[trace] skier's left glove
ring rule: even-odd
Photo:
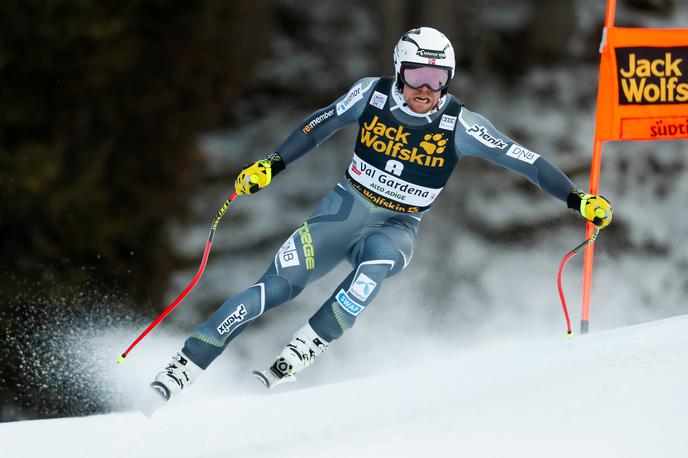
[[[603,197],[599,195],[593,195],[584,193],[581,189],[574,188],[567,198],[567,206],[572,209],[579,211],[581,215],[590,221],[601,229],[606,227],[611,223],[613,215],[611,204]]]
[[[273,153],[264,159],[257,161],[252,164],[245,166],[238,176],[235,182],[235,189],[238,195],[251,194],[255,193],[270,184],[272,178],[285,168],[284,160],[277,153]]]

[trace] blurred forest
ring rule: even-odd
[[[131,291],[132,300],[158,295],[165,285],[165,277],[175,262],[163,229],[167,220],[184,218],[189,204],[188,196],[198,188],[202,163],[194,141],[201,132],[217,126],[233,98],[240,97],[252,79],[251,72],[268,49],[264,36],[258,36],[251,46],[237,46],[263,24],[266,8],[264,3],[140,1],[134,2],[64,1],[5,1],[0,6],[1,43],[0,48],[0,121],[1,173],[2,289],[8,297],[30,285],[37,295],[80,288],[90,280]]]
[[[88,291],[117,295],[125,312],[151,314],[170,293],[173,273],[198,263],[198,251],[180,255],[172,229],[192,222],[196,199],[209,183],[220,184],[228,193],[240,164],[267,154],[269,149],[235,150],[219,170],[200,149],[200,139],[209,132],[241,128],[272,116],[278,109],[292,114],[292,127],[300,116],[332,101],[361,76],[392,74],[392,48],[402,32],[419,25],[430,25],[444,31],[457,49],[457,93],[469,106],[478,104],[496,87],[511,94],[520,92],[525,77],[535,68],[554,72],[597,63],[605,1],[582,0],[380,1],[289,0],[217,1],[149,0],[115,1],[77,0],[5,0],[0,3],[0,287],[1,420],[103,411],[97,402],[85,409],[74,407],[74,400],[43,393],[40,405],[22,386],[24,356],[16,353],[26,328],[16,323],[30,321],[36,309],[21,306],[29,302],[59,308]],[[670,18],[675,6],[672,0],[629,0],[618,2],[624,26],[642,25],[642,17]],[[596,80],[585,80],[579,97],[570,105],[588,109],[594,102]],[[543,98],[555,97],[546,84],[538,90]],[[485,81],[481,88],[462,90],[477,81]],[[563,151],[576,147],[564,140],[559,145]],[[210,219],[215,203],[201,212]],[[304,197],[304,207],[320,198]],[[279,238],[294,228],[284,226]],[[567,172],[583,173],[579,165]],[[489,222],[481,229],[490,233]]]

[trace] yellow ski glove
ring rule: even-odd
[[[235,189],[238,195],[251,194],[258,192],[271,183],[272,178],[285,168],[284,162],[278,154],[274,153],[265,158],[245,167],[240,173],[235,181]]]
[[[611,204],[603,197],[599,195],[586,194],[581,190],[576,188],[568,195],[567,202],[568,207],[579,211],[581,215],[602,229],[611,223],[613,215]]]

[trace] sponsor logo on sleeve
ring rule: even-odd
[[[670,104],[683,104],[688,102],[688,46],[680,47],[619,47],[615,49],[618,66],[619,94],[619,104],[623,105]]]
[[[450,131],[454,131],[457,119],[457,117],[455,116],[444,115],[441,117],[440,126],[439,124],[440,129],[448,130]]]
[[[460,123],[464,126],[466,133],[478,140],[481,143],[491,148],[505,149],[508,145],[506,142],[501,139],[490,134],[485,126],[477,124],[471,124],[462,117],[460,117]]]
[[[347,111],[348,109],[358,101],[362,99],[363,93],[363,89],[362,84],[358,84],[353,87],[350,90],[347,94],[336,106],[336,111],[337,115],[340,115]]]
[[[387,100],[387,95],[381,93],[377,91],[374,91],[374,92],[369,103],[373,106],[379,109],[383,108]]]
[[[303,133],[307,135],[313,130],[321,123],[332,116],[334,115],[335,109],[331,109],[319,115],[307,122],[307,123],[302,129]]]
[[[336,298],[337,301],[344,310],[354,316],[358,316],[364,309],[365,307],[353,301],[345,291],[342,288],[337,295]]]
[[[243,321],[247,314],[247,311],[244,304],[240,304],[217,328],[218,334],[223,335],[229,332],[232,325],[237,324]]]
[[[521,146],[513,143],[507,152],[506,155],[527,163],[532,164],[541,156]]]
[[[365,302],[373,291],[377,285],[377,283],[369,277],[363,273],[360,273],[354,281],[348,291],[351,296],[363,302]]]
[[[278,252],[278,257],[280,264],[282,268],[292,267],[300,265],[300,262],[296,248],[293,238],[290,237],[283,245]]]
[[[491,148],[503,149],[507,147],[507,143],[501,139],[490,134],[486,128],[481,125],[475,124],[468,129],[467,133],[476,139],[481,143]]]

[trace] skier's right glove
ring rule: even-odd
[[[590,221],[601,229],[606,227],[611,223],[613,215],[611,205],[605,198],[599,195],[593,195],[584,193],[581,189],[574,188],[567,198],[567,205],[568,207],[579,211],[581,215]]]
[[[285,165],[283,160],[277,153],[273,153],[264,159],[257,161],[252,164],[245,166],[235,181],[235,189],[238,195],[249,194],[255,193],[270,184],[272,178],[284,169]]]

